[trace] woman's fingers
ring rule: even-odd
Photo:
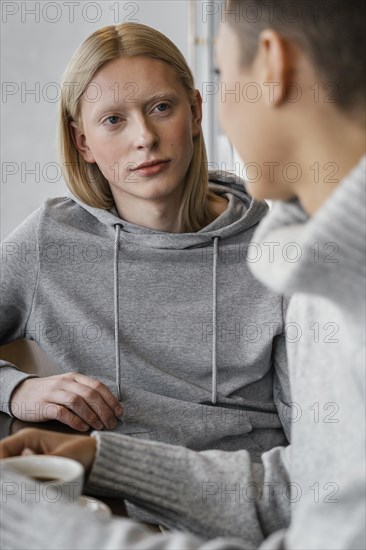
[[[123,414],[123,408],[121,404],[111,391],[101,382],[87,376],[77,373],[74,374],[74,379],[78,382],[90,388],[99,394],[103,399],[106,404],[111,410],[114,416],[118,417]]]
[[[96,442],[95,438],[88,436],[77,436],[73,435],[72,438],[64,441],[55,449],[50,454],[57,456],[62,456],[76,460],[84,466],[87,474],[88,474],[95,458],[96,450]]]
[[[65,423],[74,422],[73,415],[79,417],[81,421],[97,430],[101,430],[104,426],[110,429],[114,428],[117,422],[113,414],[108,407],[108,413],[106,413],[103,400],[98,394],[92,395],[91,390],[86,390],[84,386],[75,382],[66,385],[64,389],[57,392],[53,395],[53,401],[60,406],[62,406],[62,411],[57,411],[55,418]],[[108,426],[105,419],[108,418]],[[70,415],[70,419],[66,418]]]
[[[64,389],[73,394],[70,398],[70,404],[68,400],[66,406],[72,410],[93,427],[100,430],[104,427],[108,429],[114,429],[117,424],[116,416],[121,416],[123,409],[119,402],[109,389],[101,382],[84,375],[77,373],[69,373],[65,379]]]
[[[35,455],[35,454],[32,450],[28,448],[23,448],[25,449],[21,452],[21,456],[26,456]]]
[[[38,454],[42,452],[42,450],[39,445],[39,441],[33,437],[33,428],[29,428],[15,434],[0,441],[0,459],[21,455],[23,450],[26,448],[31,449],[34,453]]]
[[[61,388],[66,385],[69,385],[62,376],[41,379],[37,378],[32,378],[24,381],[16,390],[12,398],[11,410],[15,417],[28,422],[43,422],[49,420],[56,420],[65,424],[78,431],[87,431],[89,428],[89,423],[79,416],[77,411],[71,410],[76,407],[70,407],[70,403],[77,400],[77,396],[64,392]],[[89,409],[90,415],[95,414],[88,407],[84,406],[84,410]]]
[[[123,409],[117,399],[105,385],[98,381],[86,376],[76,373],[68,373],[44,378],[33,378],[25,380],[13,393],[11,406],[13,415],[22,420],[37,422],[55,419],[79,431],[85,431],[90,427],[99,430],[104,428],[111,429],[115,428],[117,421],[116,416],[123,414]]]
[[[47,412],[47,416],[43,419],[48,420],[56,420],[78,431],[86,431],[90,428],[90,424],[84,420],[84,418],[69,408],[71,403],[70,398],[67,398],[67,392],[58,392],[65,395],[65,400],[63,401],[58,397],[54,396],[52,402],[48,403],[46,408]]]
[[[112,429],[116,427],[117,421],[114,411],[105,401],[99,392],[81,383],[73,381],[67,389],[70,393],[73,392],[74,396],[70,396],[71,400],[69,407],[82,418],[90,424],[96,429],[101,429],[104,427],[108,429]]]
[[[96,442],[94,438],[87,436],[64,434],[47,430],[43,430],[34,428],[26,428],[15,434],[0,441],[0,458],[6,458],[14,456],[19,456],[23,453],[25,449],[35,454],[50,454],[74,459],[79,461],[88,471],[93,463],[96,450]]]
[[[0,458],[5,458],[20,455],[25,448],[29,449],[36,454],[48,454],[51,452],[72,436],[69,435],[36,428],[25,428],[15,434],[0,441]]]
[[[116,427],[117,423],[116,416],[113,409],[104,399],[100,391],[92,387],[93,383],[97,387],[98,382],[86,377],[80,378],[71,378],[64,380],[63,392],[57,395],[57,402],[61,404],[74,412],[86,422],[96,429],[101,429],[104,427],[108,429],[112,429]],[[89,385],[84,384],[86,381]]]

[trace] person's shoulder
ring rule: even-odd
[[[53,203],[57,203],[57,201],[61,201],[66,197],[62,197],[55,199],[49,199],[45,201],[37,208],[30,213],[3,239],[3,242],[15,241],[16,242],[20,240],[37,240],[37,238],[42,221],[48,212],[52,211]]]
[[[42,221],[45,223],[52,221],[56,223],[60,223],[63,225],[78,225],[78,223],[83,223],[83,217],[87,215],[84,208],[74,201],[72,197],[66,195],[57,197],[50,198],[44,201],[39,210],[42,217]]]
[[[72,221],[80,217],[80,213],[83,209],[69,197],[65,196],[58,196],[60,197],[49,198],[42,202],[42,204],[32,212],[5,237],[4,241],[37,240],[50,229],[56,225],[60,224],[65,225],[71,225]]]
[[[28,222],[32,220],[39,220],[43,217],[49,215],[51,216],[59,213],[61,214],[66,211],[73,201],[69,197],[65,196],[60,196],[58,197],[48,198],[43,201],[38,208],[37,208],[30,214],[25,218],[23,223]]]
[[[78,210],[82,208],[69,197],[65,195],[65,196],[54,197],[46,199],[42,204],[39,209],[43,213],[52,216],[60,216],[68,214],[72,211]]]

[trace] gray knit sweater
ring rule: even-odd
[[[255,275],[276,290],[292,295],[287,320],[290,370],[293,393],[292,444],[288,448],[277,447],[263,454],[261,464],[251,463],[248,451],[227,452],[216,450],[199,452],[158,442],[150,442],[110,433],[94,433],[99,448],[86,489],[94,493],[126,497],[144,507],[162,523],[175,530],[161,535],[152,535],[141,526],[128,520],[113,520],[104,522],[68,503],[27,505],[21,502],[19,479],[10,472],[3,472],[2,541],[3,548],[47,548],[211,549],[360,549],[365,548],[365,279],[365,158],[344,180],[319,212],[310,220],[297,202],[275,205],[254,236],[255,242],[264,250],[270,251],[269,242],[275,257],[263,253],[261,261],[251,266]],[[18,483],[10,496],[7,483]]]

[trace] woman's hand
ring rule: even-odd
[[[89,473],[95,457],[96,449],[96,440],[92,436],[63,434],[56,432],[34,428],[25,428],[19,432],[0,441],[0,459],[27,454],[44,454],[56,456],[62,456],[76,460],[84,466],[87,474]]]
[[[87,431],[90,427],[97,430],[105,428],[112,429],[117,425],[117,417],[122,415],[123,409],[118,400],[104,384],[87,376],[77,373],[68,373],[42,378],[30,378],[23,381],[14,391],[11,398],[11,412],[16,418],[30,422],[42,422],[50,420],[57,420],[79,431]]]

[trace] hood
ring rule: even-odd
[[[248,194],[244,186],[244,180],[230,173],[222,171],[214,171],[209,173],[209,188],[217,194],[225,196],[229,201],[226,210],[211,223],[196,233],[170,233],[154,230],[130,223],[120,218],[114,206],[111,210],[105,210],[87,205],[68,192],[68,196],[90,214],[103,224],[112,227],[119,226],[121,239],[148,247],[162,249],[183,249],[211,242],[214,237],[225,238],[251,227],[258,223],[269,209],[265,202],[253,200]]]
[[[213,246],[212,283],[212,316],[213,332],[212,355],[212,404],[217,404],[217,364],[216,360],[217,338],[217,262],[219,250],[219,240],[236,234],[250,228],[258,223],[267,212],[268,207],[265,202],[253,200],[246,192],[243,179],[229,173],[221,171],[209,172],[209,186],[216,194],[226,196],[229,202],[226,210],[211,223],[196,233],[169,233],[150,229],[127,222],[120,218],[115,208],[108,211],[88,206],[69,193],[69,197],[100,222],[114,229],[115,233],[114,244],[114,317],[115,339],[115,370],[117,394],[121,401],[121,370],[119,346],[119,320],[120,316],[119,269],[120,240],[123,240],[156,249],[177,250],[200,246]]]

